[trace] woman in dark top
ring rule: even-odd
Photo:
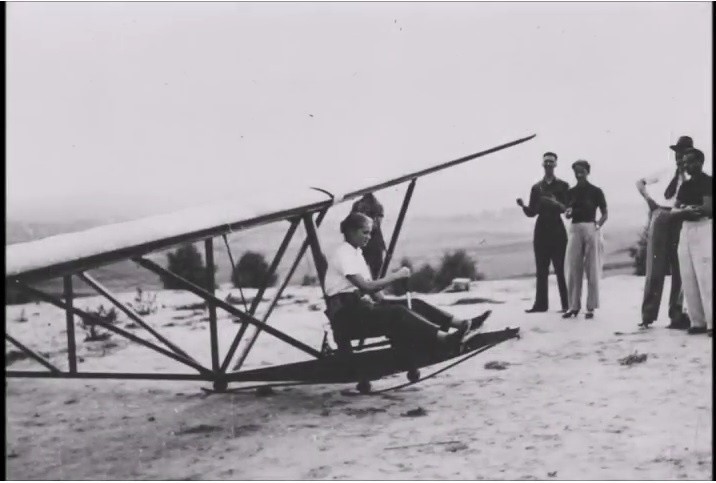
[[[678,249],[679,265],[687,308],[691,323],[688,334],[712,333],[713,314],[712,297],[712,220],[713,182],[712,177],[703,172],[704,156],[700,150],[692,148],[685,151],[684,156],[685,169],[691,177],[681,185],[677,194],[677,201],[671,216],[684,220],[680,236]]]
[[[564,216],[572,220],[569,230],[569,236],[566,253],[567,265],[567,278],[569,305],[569,310],[564,314],[563,318],[575,317],[579,312],[581,307],[581,295],[584,275],[586,271],[588,292],[586,304],[587,308],[586,318],[592,318],[594,310],[599,307],[599,280],[601,273],[600,234],[599,230],[606,221],[608,216],[606,201],[602,190],[588,182],[588,176],[590,172],[590,166],[588,162],[583,160],[577,160],[572,166],[577,182],[567,193],[567,205]],[[600,219],[596,219],[597,208],[600,212]]]

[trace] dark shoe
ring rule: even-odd
[[[706,327],[692,327],[687,330],[687,334],[693,335],[700,334],[704,334],[708,332],[708,331]]]
[[[568,318],[575,317],[577,316],[579,312],[577,311],[566,311],[562,316],[562,318],[566,319]]]
[[[591,311],[587,311],[585,315],[585,319],[593,319],[594,317],[594,313]]]
[[[547,308],[541,309],[543,308],[537,308],[533,307],[529,309],[526,309],[525,312],[528,313],[540,313],[547,312],[548,310]]]
[[[708,336],[711,337],[712,337],[712,329],[709,329],[707,332]]]
[[[642,322],[638,324],[638,327],[646,329],[650,327],[650,325],[654,323],[653,319],[652,321],[642,321]]]
[[[468,326],[467,331],[475,330],[479,328],[483,325],[485,321],[491,314],[491,310],[487,310],[482,314],[476,317],[471,319]]]
[[[682,330],[688,330],[691,326],[682,322],[677,322],[672,320],[672,322],[666,327],[667,329]]]

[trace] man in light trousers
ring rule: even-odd
[[[707,333],[712,336],[713,323],[712,288],[712,272],[713,266],[712,251],[713,179],[703,172],[704,154],[698,149],[692,148],[685,151],[684,156],[685,168],[690,178],[679,188],[674,216],[684,220],[680,237],[678,251],[683,289],[688,311],[691,321],[691,326],[688,330],[688,334],[700,334]]]

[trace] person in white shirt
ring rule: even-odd
[[[671,272],[671,284],[668,314],[671,322],[668,328],[685,330],[689,328],[690,322],[683,309],[683,294],[677,248],[683,222],[672,214],[677,192],[685,180],[685,173],[683,155],[686,149],[693,147],[693,140],[688,136],[681,136],[675,145],[670,146],[675,155],[676,167],[652,177],[639,179],[636,184],[638,190],[649,206],[650,212],[650,219],[647,231],[647,244],[645,284],[643,298],[641,327],[647,328],[657,320],[660,306],[666,273]],[[647,185],[656,185],[655,193],[650,195]]]
[[[324,283],[327,305],[327,314],[331,323],[334,339],[341,350],[350,346],[350,340],[385,335],[396,346],[413,349],[418,348],[441,347],[449,351],[457,350],[471,338],[489,315],[490,311],[470,320],[458,320],[454,316],[418,299],[412,299],[411,308],[407,308],[405,300],[386,300],[380,291],[398,280],[410,277],[410,268],[404,267],[374,281],[361,251],[370,238],[373,220],[360,213],[353,212],[340,224],[345,240],[329,259]]]

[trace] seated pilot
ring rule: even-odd
[[[350,346],[350,340],[381,335],[387,336],[394,345],[408,348],[431,347],[443,349],[449,352],[456,352],[477,333],[478,329],[489,315],[490,311],[470,320],[458,320],[454,316],[418,299],[413,299],[410,310],[404,300],[386,300],[380,291],[397,280],[406,279],[410,276],[410,271],[406,266],[376,280],[372,280],[370,271],[362,255],[362,249],[370,239],[373,221],[363,214],[354,212],[349,214],[340,226],[345,239],[329,260],[325,280],[325,289],[327,301],[327,312],[338,348]]]

